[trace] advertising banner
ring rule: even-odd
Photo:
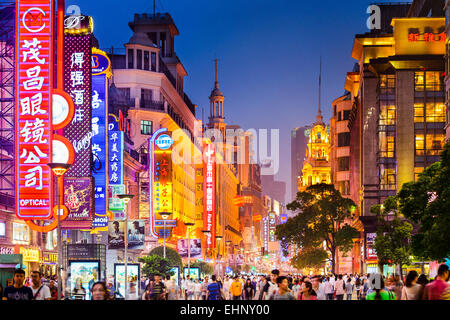
[[[53,41],[52,37],[53,25],[53,1],[47,0],[16,0],[16,46],[15,69],[16,94],[15,109],[15,152],[16,202],[15,206],[16,216],[20,219],[49,219],[52,215],[52,210],[51,198],[52,194],[51,171],[47,164],[52,161],[51,95],[53,79]]]
[[[70,287],[71,297],[75,299],[86,300],[91,300],[92,298],[91,289],[93,284],[99,280],[100,268],[99,261],[69,261],[71,277],[70,278]]]
[[[171,280],[175,280],[176,285],[179,286],[180,286],[180,268],[179,266],[175,266],[170,269],[170,272],[174,274],[170,276],[170,278]]]
[[[125,246],[124,241],[125,231],[124,233],[125,225],[125,221],[109,221],[108,226],[108,248],[111,249],[124,249]]]
[[[150,235],[156,238],[165,237],[163,236],[169,237],[171,233],[171,228],[166,229],[166,235],[163,234],[163,228],[157,225],[157,222],[163,220],[160,212],[165,212],[172,213],[172,160],[171,156],[172,152],[173,141],[171,137],[171,132],[168,132],[167,128],[161,128],[153,134],[153,135],[149,140],[149,178],[150,210]]]
[[[187,275],[189,275],[191,280],[199,279],[200,277],[200,271],[198,267],[192,267],[191,266],[190,271],[188,267],[184,267],[184,276],[186,280]]]
[[[193,258],[201,258],[201,239],[190,239],[190,257]],[[188,256],[188,245],[189,239],[179,239],[177,243],[177,251],[182,258],[187,258]]]
[[[366,236],[366,251],[367,249],[366,256],[367,254],[366,259],[369,260],[377,260],[378,258],[376,254],[376,251],[374,247],[375,243],[376,233],[367,233]]]
[[[91,178],[64,178],[64,202],[69,211],[68,219],[65,220],[78,221],[83,221],[91,219],[91,211],[93,207],[93,195],[92,182]]]
[[[145,239],[145,220],[129,220],[128,223],[128,248],[131,249],[143,250],[144,249]]]
[[[211,143],[210,144],[204,143],[203,146],[203,175],[204,179],[203,186],[204,191],[203,202],[203,206],[204,210],[203,215],[203,229],[211,232],[206,235],[206,245],[208,249],[216,247],[216,174],[216,154],[215,145]]]
[[[140,270],[140,264],[127,264],[128,299],[133,300],[138,300],[139,296]],[[115,288],[123,298],[125,295],[125,268],[124,264],[114,264],[114,270]]]
[[[110,131],[109,134],[109,179],[109,185],[123,185],[123,161],[124,139],[124,133],[121,131]]]

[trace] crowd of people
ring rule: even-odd
[[[157,275],[140,279],[141,294],[137,295],[139,300],[345,300],[450,300],[449,267],[444,264],[439,266],[437,277],[430,281],[424,273],[420,275],[415,271],[411,271],[402,279],[399,274],[386,277],[380,274],[358,274],[302,276],[281,275],[279,270],[273,270],[269,276],[262,275],[246,276],[242,275],[219,277],[215,275],[206,276],[202,279],[192,279],[188,276],[180,281],[180,285],[169,276],[164,277]],[[5,300],[57,300],[57,289],[54,278],[49,280],[47,286],[39,271],[32,271],[30,281],[25,281],[25,271],[17,269],[14,275],[14,284],[3,289],[0,286],[0,295]],[[90,296],[92,300],[102,300],[125,299],[115,289],[112,281],[103,282],[99,281],[92,284],[90,288]]]

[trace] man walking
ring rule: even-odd
[[[14,272],[14,285],[6,287],[3,293],[3,300],[28,300],[28,301],[33,299],[33,293],[31,288],[24,286],[25,275],[25,271],[21,269],[16,269]]]
[[[243,293],[241,281],[240,283],[239,278],[238,276],[235,276],[234,280],[231,285],[230,287],[230,291],[232,296],[232,300],[240,300],[241,298],[242,293]]]
[[[270,300],[296,300],[295,298],[289,289],[289,283],[287,277],[283,276],[281,276],[276,279],[277,284],[277,288],[278,288],[275,293],[270,296]]]
[[[426,285],[424,292],[424,296],[423,300],[440,300],[445,290],[450,286],[447,282],[449,279],[450,272],[449,271],[449,267],[445,264],[441,264],[438,269],[438,274],[435,280],[430,283]]]
[[[206,300],[220,300],[221,295],[223,298],[223,292],[219,284],[216,280],[216,275],[212,275],[211,278],[212,282],[207,286]]]
[[[38,271],[33,271],[31,275],[32,282],[31,283],[31,287],[33,294],[33,300],[51,300],[51,293],[49,287],[41,283],[41,273]]]

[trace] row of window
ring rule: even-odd
[[[415,91],[419,92],[426,91],[443,91],[445,87],[443,74],[438,71],[420,71],[415,73]]]
[[[136,50],[136,69],[151,71],[157,72],[157,59],[156,54],[157,53],[139,49],[128,49],[127,55],[128,59],[128,69],[135,69],[134,53]]]
[[[424,107],[424,102],[418,102],[414,104],[414,123],[427,122],[431,123],[436,122],[446,122],[446,107],[444,102],[427,102]]]
[[[445,134],[441,133],[428,133],[426,134],[415,134],[415,152],[416,156],[439,156],[443,149],[446,139]]]

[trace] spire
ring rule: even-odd
[[[218,60],[217,58],[213,61],[215,61],[215,88],[219,89],[217,88],[219,88],[218,81]]]
[[[218,77],[218,59],[214,59],[213,61],[215,62],[215,83],[214,88],[211,93],[210,99],[216,97],[223,97],[223,93],[221,92],[219,88]]]
[[[322,64],[322,57],[320,57],[320,65],[319,82],[319,91],[318,108],[318,113],[316,117],[316,124],[323,124],[323,118],[321,110],[321,82]]]

